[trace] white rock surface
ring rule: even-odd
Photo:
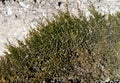
[[[0,55],[4,55],[3,51],[6,50],[5,47],[5,43],[7,43],[7,39],[15,44],[16,44],[16,38],[22,40],[24,40],[24,37],[27,35],[30,28],[30,27],[35,28],[35,27],[37,24],[37,22],[43,22],[45,21],[44,18],[48,18],[51,19],[52,17],[52,13],[57,13],[58,8],[59,9],[63,11],[65,11],[66,10],[65,5],[67,2],[69,5],[69,9],[73,14],[77,15],[78,13],[77,9],[78,7],[82,8],[82,9],[86,15],[87,16],[89,16],[89,12],[87,8],[89,5],[90,4],[88,0],[37,0],[36,4],[34,1],[35,0],[16,0],[16,2],[15,2],[12,0],[9,1],[11,2],[7,1],[6,1],[4,6],[2,3],[1,1],[0,3]],[[109,13],[107,12],[114,13],[117,11],[120,11],[120,0],[101,0],[98,2],[99,0],[91,0],[94,4],[97,10],[98,10],[104,14]],[[58,5],[58,1],[61,1],[62,3],[60,7]],[[99,9],[98,7],[99,5]],[[109,9],[111,10],[108,10]]]
[[[12,11],[10,7],[8,6],[5,8],[7,9],[6,12],[7,16],[8,16],[12,15]]]

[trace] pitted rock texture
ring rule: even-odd
[[[78,9],[78,7],[83,10],[87,17],[90,13],[87,8],[91,3],[90,4],[89,0],[0,0],[0,55],[4,55],[3,51],[6,50],[5,47],[5,43],[7,43],[7,40],[13,43],[13,44],[17,44],[15,39],[24,40],[24,37],[26,37],[30,28],[35,28],[35,27],[37,24],[37,22],[45,22],[45,18],[51,19],[53,18],[52,13],[54,13],[56,14],[58,10],[66,11],[66,4],[68,4],[69,10],[72,13],[76,15],[78,15],[77,7]],[[91,2],[95,5],[96,9],[104,14],[108,13],[109,12],[113,14],[117,11],[120,11],[120,0],[113,0],[109,1],[99,0],[91,0]]]

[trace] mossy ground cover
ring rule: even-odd
[[[34,29],[30,30],[29,35],[25,40],[24,42],[17,39],[18,43],[18,47],[10,43],[6,46],[9,52],[5,52],[5,54],[4,58],[1,58],[0,63],[0,82],[6,83],[9,82],[11,83],[16,82],[28,83],[37,82],[41,83],[44,79],[47,82],[53,79],[57,80],[61,78],[62,80],[67,81],[67,79],[71,77],[75,83],[79,80],[79,82],[89,83],[93,83],[97,81],[104,81],[108,78],[111,80],[118,80],[120,77],[120,44],[120,13],[118,13],[114,16],[110,15],[108,15],[108,19],[93,9],[91,12],[92,13],[94,17],[90,17],[89,21],[87,20],[85,16],[80,13],[79,17],[77,17],[73,15],[71,15],[69,11],[64,12],[66,13],[60,11],[58,15],[53,14],[54,18],[55,19],[51,21],[46,19],[47,23],[48,24],[39,23],[39,25]]]

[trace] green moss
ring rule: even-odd
[[[86,83],[92,83],[96,81],[103,80],[104,82],[106,78],[111,78],[109,79],[114,80],[120,78],[120,75],[118,74],[120,67],[120,55],[119,51],[120,31],[120,16],[119,12],[116,16],[109,15],[108,21],[104,16],[103,16],[93,9],[91,12],[93,14],[94,18],[92,16],[88,22],[85,16],[80,14],[80,18],[77,17],[72,15],[68,12],[64,13],[60,11],[58,15],[53,15],[55,19],[51,21],[47,19],[47,25],[41,23],[41,24],[36,27],[36,29],[32,29],[29,34],[29,38],[25,38],[25,42],[19,41],[18,39],[18,42],[19,46],[15,46],[11,44],[7,45],[7,47],[10,53],[6,52],[5,53],[5,59],[2,59],[0,63],[0,81],[3,82],[7,81],[10,82],[41,82],[44,80],[49,79],[62,78],[66,79],[70,77],[73,77],[73,79],[78,79]]]

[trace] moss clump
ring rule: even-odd
[[[105,82],[106,78],[110,78],[110,80],[115,80],[119,78],[120,78],[120,73],[119,75],[120,69],[120,55],[119,51],[120,45],[119,47],[120,41],[120,13],[115,16],[108,15],[108,19],[107,19],[93,9],[91,12],[95,18],[91,17],[89,21],[84,16],[80,14],[79,18],[72,15],[70,15],[69,11],[64,13],[60,11],[58,15],[53,15],[55,19],[51,21],[47,19],[47,23],[46,25],[41,23],[34,29],[31,30],[28,38],[25,38],[25,42],[19,41],[18,39],[18,42],[19,46],[15,46],[10,43],[7,47],[10,53],[6,52],[5,53],[5,58],[0,59],[0,82],[24,82],[22,83],[31,82],[42,82],[43,80],[48,81],[56,79],[56,80],[61,79],[65,80],[71,77],[76,83],[75,79],[76,79],[82,82],[88,83],[92,83],[100,80]]]

